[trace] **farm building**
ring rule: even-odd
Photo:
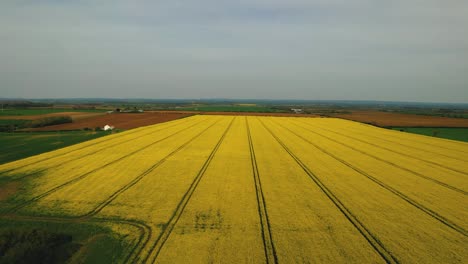
[[[304,112],[303,111],[303,109],[297,108],[291,108],[291,112],[292,111],[297,114],[300,113]]]
[[[114,126],[107,125],[106,124],[103,128],[104,131],[113,130],[114,128]]]

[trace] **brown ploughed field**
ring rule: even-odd
[[[365,123],[369,123],[375,125],[383,127],[389,127],[393,126],[397,127],[401,126],[402,127],[468,127],[468,119],[458,118],[454,118],[431,116],[408,114],[374,111],[354,111],[350,114],[341,114],[333,115],[332,117],[342,118]]]
[[[56,116],[71,116],[74,123],[63,124],[31,129],[26,129],[29,131],[45,131],[68,130],[78,130],[78,129],[102,127],[107,124],[113,126],[118,129],[128,129],[165,122],[184,117],[194,115],[218,115],[241,116],[266,116],[289,117],[319,117],[319,115],[313,114],[273,113],[245,112],[212,112],[190,111],[150,111],[142,113],[129,113],[109,114],[95,113],[67,112],[33,116],[22,116],[21,119],[33,119]],[[468,127],[468,119],[418,115],[386,112],[375,111],[371,110],[361,110],[346,114],[335,114],[329,116],[340,118],[371,124],[384,127]],[[0,118],[7,119],[11,118],[18,119],[16,116],[5,116]]]
[[[155,112],[147,112],[143,113],[129,113],[107,114],[97,116],[83,119],[76,120],[72,123],[63,124],[31,129],[27,131],[45,131],[68,130],[75,130],[87,128],[93,129],[97,127],[102,127],[106,125],[114,126],[117,129],[128,129],[165,122],[189,116],[194,114],[186,113]]]

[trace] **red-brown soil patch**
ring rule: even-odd
[[[454,118],[431,116],[408,114],[386,112],[374,111],[354,111],[349,114],[342,114],[332,115],[332,117],[337,117],[341,118],[375,125],[385,127],[393,127],[391,126],[400,127],[468,127],[468,119],[458,118]]]
[[[68,130],[77,130],[87,128],[93,129],[97,127],[102,127],[106,125],[114,126],[117,129],[128,129],[160,123],[182,118],[194,114],[192,113],[181,113],[159,112],[147,112],[143,113],[118,113],[106,114],[93,117],[76,120],[72,123],[63,124],[44,127],[31,129],[27,131],[45,131]]]

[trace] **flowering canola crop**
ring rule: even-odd
[[[468,144],[388,130],[346,120],[327,118],[216,116],[194,116],[112,135],[0,166],[0,177],[11,179],[28,179],[28,190],[18,193],[14,198],[0,203],[0,208],[5,212],[31,216],[49,216],[101,221],[117,230],[126,222],[131,223],[141,231],[141,239],[136,239],[122,262],[149,263],[397,263],[463,263],[468,259],[468,199]]]

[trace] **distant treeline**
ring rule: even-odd
[[[49,103],[41,102],[21,101],[0,101],[1,105],[2,103],[3,108],[20,108],[39,107],[53,107],[53,104]]]
[[[72,118],[69,116],[58,116],[54,117],[47,117],[35,120],[34,120],[30,123],[30,127],[34,128],[47,126],[54,125],[62,124],[67,123],[72,123]]]
[[[57,233],[53,233],[48,231],[33,229],[35,230],[5,231],[0,233],[0,264],[13,263],[46,263],[50,264],[57,263],[64,263],[79,249],[80,245],[73,242],[73,239],[71,235]]]
[[[69,116],[57,116],[53,117],[47,117],[39,119],[29,121],[25,120],[18,120],[18,122],[14,122],[0,123],[0,132],[12,132],[18,129],[31,128],[35,128],[48,126],[68,123],[72,123],[73,122],[71,117]],[[17,121],[15,120],[10,120],[13,121]]]

